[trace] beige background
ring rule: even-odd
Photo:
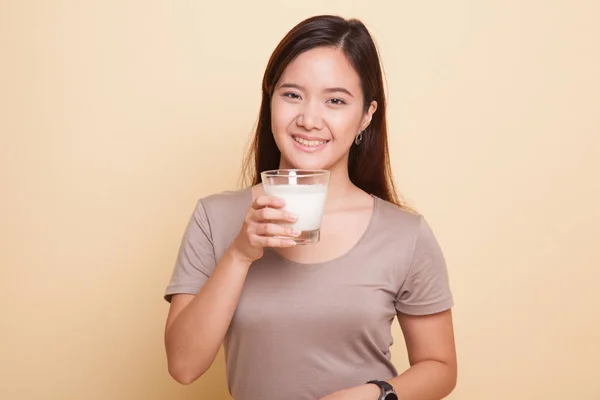
[[[600,210],[600,43],[599,6],[597,1],[402,1],[398,2],[296,1],[245,2],[163,1],[5,1],[0,2],[0,184],[0,268],[0,399],[227,399],[222,357],[202,380],[186,388],[175,384],[167,375],[162,337],[167,306],[162,297],[185,224],[198,196],[237,187],[242,152],[257,117],[262,73],[272,49],[289,28],[311,14],[332,13],[363,18],[378,41],[387,74],[392,156],[397,180],[406,199],[429,218],[446,253],[457,303],[455,314],[460,367],[459,385],[451,398],[463,400],[600,399],[599,365],[600,361]],[[395,326],[394,358],[400,369],[406,366],[401,333]]]

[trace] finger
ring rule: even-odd
[[[296,245],[295,241],[291,239],[278,238],[274,237],[262,237],[266,242],[264,246],[264,247],[281,248],[288,247],[292,247]]]
[[[277,247],[281,248],[286,247],[292,247],[296,245],[296,243],[293,239],[289,239],[269,236],[261,236],[253,234],[250,238],[250,242],[253,247],[259,247],[263,248],[268,247]]]
[[[294,237],[300,235],[300,232],[297,231],[290,227],[283,226],[271,223],[266,223],[258,225],[257,234],[262,235],[277,235]]]
[[[259,196],[253,201],[252,206],[253,209],[260,209],[265,207],[282,208],[285,204],[284,199],[278,197],[272,196]]]
[[[287,221],[292,222],[296,221],[297,217],[290,212],[279,209],[275,209],[267,207],[254,211],[254,221]]]

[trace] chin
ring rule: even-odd
[[[281,162],[281,169],[290,169],[313,170],[326,170],[333,171],[334,169],[338,169],[339,165],[338,163],[325,161],[326,160],[301,160],[295,159],[289,160]]]
[[[321,160],[307,160],[299,159],[295,157],[288,158],[283,158],[281,164],[281,168],[286,169],[292,169],[315,170],[323,170],[330,169],[329,164]]]

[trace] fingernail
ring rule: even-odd
[[[295,246],[296,244],[296,242],[292,240],[287,240],[286,243],[288,246]]]
[[[297,216],[296,216],[292,214],[288,214],[288,219],[292,221],[293,221],[297,220]]]
[[[301,232],[293,229],[292,228],[291,233],[294,236],[299,236]]]

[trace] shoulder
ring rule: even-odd
[[[210,194],[200,198],[197,203],[197,208],[202,208],[207,217],[221,216],[223,214],[229,214],[234,213],[238,210],[243,210],[244,213],[251,204],[252,200],[251,188],[242,188],[244,189],[223,191]]]
[[[209,194],[200,198],[199,201],[202,202],[205,207],[217,208],[222,207],[227,207],[245,204],[252,196],[250,187],[234,190],[228,190]]]
[[[402,234],[402,235],[415,236],[418,234],[424,221],[424,216],[421,214],[404,207],[402,207],[377,197],[375,197],[375,202],[377,214],[376,217],[376,221],[380,230]]]
[[[369,257],[375,257],[386,265],[390,265],[394,270],[401,274],[399,281],[401,281],[409,266],[413,257],[415,248],[420,240],[424,219],[422,215],[375,196],[372,220],[368,230],[368,234],[364,236],[363,249]]]
[[[389,241],[413,256],[421,250],[425,249],[430,252],[437,253],[441,252],[438,241],[434,232],[426,217],[422,214],[386,201],[376,197],[377,205],[377,215],[374,222],[377,226],[377,230],[385,236]]]
[[[216,257],[219,259],[223,253],[228,247],[243,225],[244,218],[252,202],[252,195],[251,188],[245,188],[243,189],[218,192],[203,197],[198,200],[196,208],[196,214],[198,219],[202,221],[204,228],[212,243]]]
[[[234,190],[227,190],[209,194],[200,198],[199,201],[203,203],[204,207],[216,208],[231,207],[246,205],[246,203],[252,199],[252,188],[246,186],[246,188]]]

